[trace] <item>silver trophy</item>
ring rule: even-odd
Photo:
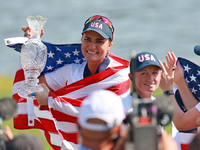
[[[41,41],[40,34],[41,36],[41,31],[47,20],[48,19],[41,17],[43,16],[38,16],[32,17],[34,16],[30,16],[26,19],[28,23],[28,24],[31,29],[31,35],[29,40],[22,45],[21,52],[21,64],[24,71],[25,77],[25,82],[18,90],[19,97],[20,96],[26,98],[27,98],[30,93],[43,91],[43,88],[37,83],[39,82],[38,77],[43,70],[46,64],[47,56],[47,48]]]

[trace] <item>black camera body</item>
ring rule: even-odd
[[[135,150],[146,150],[144,149],[153,150],[158,150],[158,142],[160,137],[162,133],[162,126],[164,126],[170,123],[172,119],[174,112],[174,106],[171,99],[168,97],[164,95],[157,97],[156,100],[146,99],[140,99],[136,98],[136,95],[133,99],[133,111],[129,112],[127,122],[128,122],[130,126],[129,135],[129,146],[131,143]]]
[[[155,104],[155,102],[150,99],[141,100],[136,98],[137,99],[133,100],[133,116],[131,120],[133,130],[132,128],[132,131],[133,141],[136,150],[142,150],[146,149],[151,150],[157,150],[158,140],[159,135],[160,137],[160,130],[158,130],[157,115],[157,108]]]

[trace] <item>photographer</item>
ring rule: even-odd
[[[106,90],[98,90],[96,91],[91,93],[83,102],[80,107],[78,119],[78,125],[81,145],[80,150],[106,150],[121,150],[125,149],[126,137],[127,133],[128,130],[123,123],[123,121],[125,117],[124,109],[121,101],[118,96],[114,93]]]

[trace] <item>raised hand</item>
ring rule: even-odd
[[[22,29],[24,32],[24,37],[26,37],[30,38],[31,34],[31,28],[28,26],[24,27],[26,26],[23,26]],[[41,39],[44,33],[44,29],[43,30],[42,28],[40,37]]]
[[[160,87],[163,91],[164,92],[168,90],[173,90],[173,86],[174,74],[175,71],[171,69],[171,68],[167,66],[165,62],[163,63],[160,61],[159,60],[160,65],[162,68],[162,72],[161,76]]]

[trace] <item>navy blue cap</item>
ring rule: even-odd
[[[140,52],[142,53],[138,53],[136,56],[136,65],[135,72],[137,72],[144,68],[144,67],[152,65],[160,67],[162,69],[159,63],[159,61],[156,55],[152,53],[148,52]]]
[[[109,37],[112,41],[113,40],[112,31],[110,27],[108,25],[101,21],[95,20],[88,22],[83,29],[82,34],[87,31],[94,31],[100,34],[103,38],[108,39]]]

